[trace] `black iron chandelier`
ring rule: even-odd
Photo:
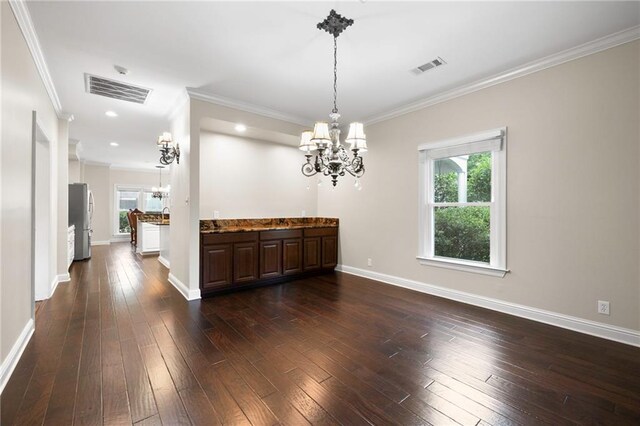
[[[338,177],[348,173],[356,178],[356,187],[360,188],[359,178],[364,174],[365,170],[363,160],[359,154],[367,151],[366,137],[362,123],[355,122],[350,124],[349,131],[344,143],[348,143],[353,154],[351,158],[345,147],[341,146],[339,125],[338,121],[340,117],[337,106],[337,38],[346,28],[353,24],[354,20],[346,18],[332,10],[324,21],[317,24],[317,29],[324,30],[334,36],[334,65],[333,108],[330,115],[331,123],[323,122],[316,122],[313,131],[307,130],[302,133],[299,148],[305,152],[306,161],[302,167],[303,175],[310,177],[320,173],[325,176],[331,176],[331,180],[334,187],[336,186]],[[312,151],[317,151],[314,162],[312,162]]]
[[[160,163],[164,165],[168,165],[174,161],[175,158],[177,164],[179,164],[180,152],[179,145],[173,142],[171,133],[165,132],[159,136],[157,144],[160,151],[161,152]]]
[[[170,188],[168,185],[165,189],[165,187],[162,187],[162,169],[165,167],[162,165],[156,165],[156,169],[157,167],[159,171],[159,187],[152,187],[152,198],[160,199],[161,200],[169,196],[169,192]]]

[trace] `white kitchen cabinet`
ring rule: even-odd
[[[137,252],[143,255],[148,254],[155,254],[159,252],[160,246],[160,226],[158,225],[140,221],[138,229]]]
[[[75,225],[72,225],[68,227],[67,249],[68,257],[67,255],[68,264],[67,268],[69,269],[74,259],[75,251]]]

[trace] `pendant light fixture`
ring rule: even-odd
[[[161,200],[169,196],[169,191],[170,187],[168,185],[166,188],[162,187],[162,169],[166,166],[160,165],[156,165],[156,169],[157,167],[159,171],[159,187],[152,187],[152,198],[156,198]]]
[[[334,61],[333,108],[330,117],[332,123],[322,122],[316,122],[313,131],[307,130],[302,133],[300,142],[299,149],[305,152],[306,161],[302,167],[303,175],[310,177],[320,173],[325,176],[330,176],[333,186],[337,185],[338,177],[348,173],[356,178],[356,187],[360,187],[358,179],[365,173],[363,159],[359,154],[367,150],[366,138],[362,123],[355,122],[350,124],[349,131],[345,143],[350,144],[350,149],[353,154],[351,158],[345,148],[341,145],[339,125],[338,121],[340,117],[337,106],[337,38],[345,29],[353,24],[354,20],[346,18],[331,10],[327,18],[316,25],[318,29],[326,31],[334,37]],[[314,162],[312,162],[313,151],[317,151]]]

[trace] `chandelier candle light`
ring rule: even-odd
[[[173,142],[171,133],[165,132],[159,136],[157,144],[161,153],[160,163],[164,165],[168,165],[174,161],[175,158],[177,164],[179,164],[180,152],[179,145]]]
[[[152,187],[152,198],[156,198],[161,200],[164,198],[168,197],[170,188],[169,184],[166,188],[162,187],[162,169],[165,167],[162,165],[155,165],[157,166],[155,167],[159,169],[159,187]]]
[[[349,131],[345,143],[351,144],[350,149],[354,156],[350,158],[348,152],[340,143],[340,133],[338,121],[340,117],[337,106],[337,38],[346,28],[353,24],[354,20],[346,18],[332,10],[327,18],[316,25],[318,29],[328,31],[334,38],[334,66],[333,109],[330,115],[331,123],[323,122],[316,122],[313,131],[307,130],[302,133],[300,142],[299,149],[305,152],[306,160],[302,167],[303,175],[310,177],[320,173],[325,176],[331,176],[332,184],[336,187],[338,177],[348,173],[356,178],[356,188],[360,188],[359,179],[365,172],[363,160],[359,154],[367,151],[366,137],[364,133],[363,124],[355,122],[350,124]],[[314,162],[312,162],[312,151],[317,151]]]

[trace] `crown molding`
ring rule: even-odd
[[[260,106],[203,92],[197,89],[187,87],[186,89],[187,93],[190,98],[221,106],[227,107],[275,119],[302,126],[309,126],[310,120]]]
[[[9,0],[9,4],[27,44],[30,52],[52,104],[58,118],[69,121],[73,121],[73,115],[64,112],[52,79],[35,29],[28,9],[26,0]]]
[[[112,170],[123,171],[139,172],[142,173],[149,173],[155,175],[158,173],[156,168],[153,166],[151,166],[155,168],[147,168],[131,166],[118,164],[112,164],[108,167]],[[168,165],[167,168],[168,170]]]
[[[636,40],[640,38],[640,26],[636,26],[557,53],[492,76],[409,104],[370,117],[363,121],[369,125],[395,118],[431,106],[490,87],[577,59]]]
[[[94,166],[111,168],[111,163],[107,163],[89,160],[80,160],[82,164],[83,164],[87,166]]]
[[[74,121],[75,119],[74,115],[69,113],[61,112],[58,115],[59,118],[65,121],[70,122]]]

